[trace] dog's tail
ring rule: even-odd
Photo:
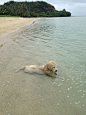
[[[25,66],[20,67],[18,70],[15,71],[16,73],[20,71],[20,70],[24,70],[25,68]]]

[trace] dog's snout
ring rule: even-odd
[[[54,71],[57,72],[57,70]]]

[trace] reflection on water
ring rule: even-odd
[[[86,34],[85,30],[86,30],[85,24],[86,22],[86,18],[84,17],[72,17],[70,18],[47,18],[41,19],[37,21],[33,24],[26,28],[21,31],[12,34],[8,36],[8,38],[5,44],[1,45],[0,50],[0,101],[1,99],[0,106],[0,115],[49,115],[47,114],[54,115],[77,115],[86,114],[86,59],[86,55],[85,51],[86,47],[86,42],[85,38]],[[56,78],[48,77],[50,76],[43,75],[24,73],[22,70],[17,73],[14,72],[20,67],[26,65],[42,65],[46,63],[51,60],[52,60],[56,62],[58,67],[58,74]]]

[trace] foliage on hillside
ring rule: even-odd
[[[0,5],[0,15],[9,15],[13,16],[28,17],[62,17],[71,16],[71,13],[66,11],[64,8],[62,11],[59,11],[55,10],[54,6],[51,5],[47,3],[42,1],[30,2],[18,2],[10,1],[5,3],[3,4],[5,5]]]

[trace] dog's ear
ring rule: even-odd
[[[44,67],[44,70],[47,71],[52,71],[52,63],[48,62]]]
[[[52,71],[52,64],[48,64],[47,67],[48,71]]]

